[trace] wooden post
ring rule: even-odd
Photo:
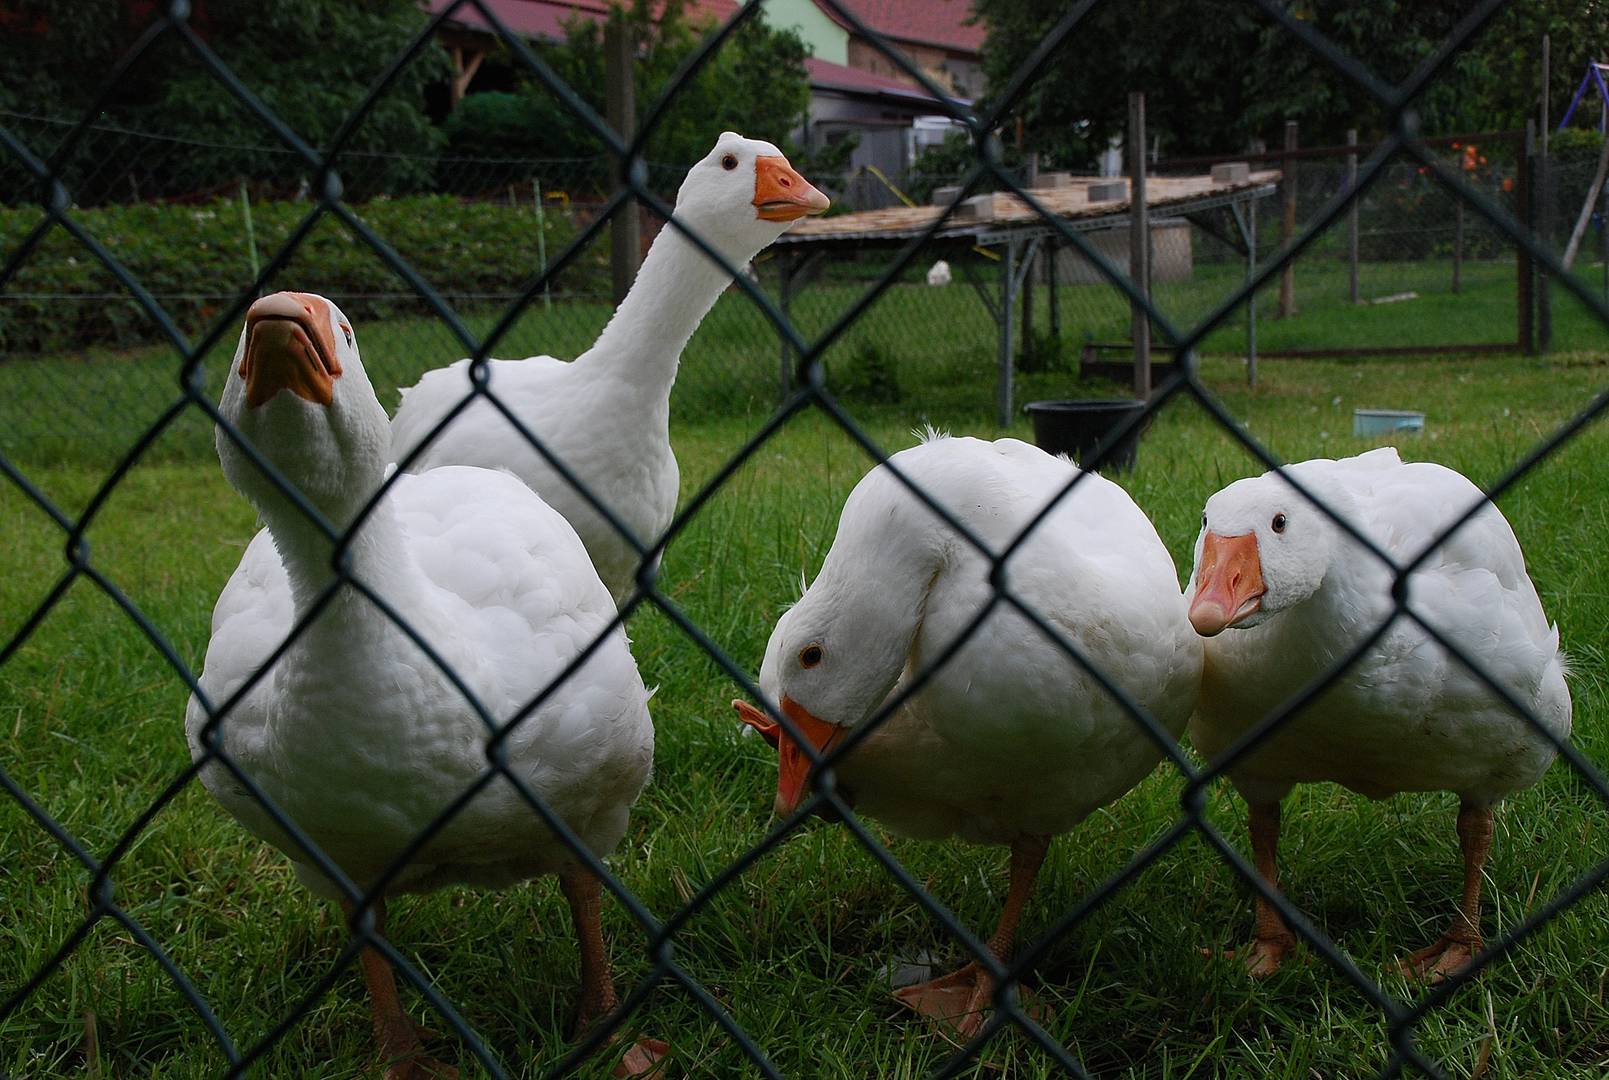
[[[1297,213],[1297,195],[1295,165],[1292,158],[1281,158],[1282,174],[1283,212],[1281,235],[1281,247],[1288,247],[1294,237]],[[1281,318],[1291,317],[1297,312],[1294,297],[1294,264],[1288,261],[1282,270],[1280,287],[1279,314]],[[1286,120],[1284,127],[1284,149],[1288,151],[1297,149],[1298,144],[1298,126],[1295,120]]]
[[[1553,193],[1549,147],[1550,107],[1549,94],[1550,72],[1550,37],[1544,33],[1542,40],[1541,63],[1540,111],[1536,184],[1533,194],[1537,209],[1535,222],[1537,234],[1545,246],[1552,243],[1552,216],[1551,209]],[[1547,272],[1539,268],[1535,288],[1537,349],[1544,354],[1550,349],[1552,333],[1551,306],[1551,279]]]
[[[1030,264],[1024,267],[1020,289],[1021,299],[1021,328],[1018,348],[1021,355],[1021,368],[1024,372],[1043,370],[1035,353],[1036,346],[1033,332],[1035,279],[1037,268],[1038,253],[1036,248],[1034,254],[1026,261]],[[1034,151],[1027,154],[1024,188],[1031,190],[1039,185],[1039,151]]]
[[[1043,256],[1046,273],[1049,304],[1049,326],[1051,339],[1056,342],[1059,350],[1061,327],[1058,292],[1057,247],[1054,236],[1048,237],[1042,247],[1046,250]],[[1605,229],[1606,241],[1609,241],[1609,229]]]
[[[1143,92],[1131,92],[1129,96],[1128,153],[1130,172],[1130,257],[1129,274],[1131,282],[1141,297],[1149,300],[1149,269],[1150,243],[1146,186],[1146,140],[1145,101]],[[1141,303],[1131,301],[1131,333],[1133,344],[1133,393],[1138,400],[1148,400],[1151,390],[1149,313]]]
[[[1360,302],[1359,281],[1359,208],[1358,201],[1355,197],[1348,206],[1349,294],[1350,303],[1355,304]],[[1355,192],[1357,184],[1358,162],[1356,150],[1352,149],[1347,156],[1347,184],[1349,193]],[[1347,131],[1347,146],[1355,148],[1358,140],[1356,128]]]
[[[1465,234],[1464,205],[1462,200],[1455,197],[1455,229],[1451,289],[1452,293],[1457,294],[1461,292],[1461,271],[1464,254]]]
[[[1022,280],[1019,289],[1021,300],[1021,322],[1019,350],[1021,357],[1021,370],[1026,372],[1042,370],[1036,351],[1033,333],[1034,315],[1033,309],[1035,288],[1034,277],[1038,255],[1035,248],[1027,257],[1020,271]]]
[[[1255,388],[1257,381],[1258,357],[1256,295],[1255,290],[1248,295],[1247,311],[1248,363],[1248,386]],[[1248,282],[1256,276],[1257,260],[1257,213],[1258,199],[1252,198],[1247,201],[1248,236],[1247,241],[1248,254],[1247,273]]]
[[[1522,245],[1517,248],[1517,346],[1525,355],[1535,355],[1535,341],[1533,316],[1535,308],[1533,288],[1535,281],[1534,266],[1528,248]],[[1528,236],[1536,236],[1535,224],[1534,170],[1535,166],[1535,119],[1527,119],[1523,148],[1518,156],[1519,162],[1515,196],[1518,210]]]
[[[1009,238],[1005,245],[1000,267],[1000,291],[998,333],[997,422],[1000,427],[1007,427],[1012,420],[1013,376],[1013,304],[1019,240]]]
[[[630,141],[635,129],[635,108],[632,69],[635,58],[634,41],[623,16],[617,11],[606,23],[604,33],[606,118],[622,139]],[[625,201],[616,212],[611,223],[611,264],[613,301],[618,306],[629,290],[638,266],[640,250],[639,208],[635,197]],[[623,184],[627,181],[627,162],[621,161],[619,181]]]

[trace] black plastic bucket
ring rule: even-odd
[[[1144,401],[1125,399],[1101,400],[1050,400],[1027,403],[1025,409],[1032,419],[1035,443],[1049,453],[1066,453],[1081,465],[1093,464],[1097,453],[1110,442],[1111,433],[1124,425],[1145,408]],[[1139,437],[1145,425],[1141,422],[1115,443],[1111,453],[1099,464],[1100,471],[1125,471],[1134,467]]]

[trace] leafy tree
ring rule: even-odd
[[[804,63],[809,51],[793,30],[776,30],[752,18],[739,27],[695,77],[681,84],[645,146],[651,184],[665,193],[673,192],[687,166],[707,153],[722,129],[783,144],[789,132],[803,123],[810,97]],[[475,94],[460,104],[482,111],[449,121],[453,152],[474,150],[474,156],[591,160],[581,183],[602,190],[613,185],[615,168],[600,139],[545,85],[532,76],[517,91],[524,109],[505,102],[471,105]],[[713,24],[694,23],[686,14],[685,0],[633,0],[629,7],[616,9],[637,47],[633,69],[638,120],[644,119]],[[600,116],[605,112],[603,30],[601,23],[579,17],[566,26],[566,41],[541,48],[543,58]]]
[[[414,0],[211,0],[204,9],[211,25],[210,44],[267,106],[315,148],[330,141],[381,75],[424,26],[424,15]],[[337,166],[353,195],[421,189],[431,182],[431,160],[441,137],[424,112],[424,87],[447,77],[446,55],[432,42],[404,70],[354,133],[348,147],[361,155]],[[276,141],[257,118],[247,113],[199,63],[180,61],[177,41],[165,47],[162,59],[174,66],[149,100],[136,107],[139,127],[182,133],[208,143],[260,145]],[[210,150],[190,158],[203,177],[251,176],[284,184],[307,175],[300,158],[230,150]]]
[[[389,64],[422,29],[426,17],[414,0],[209,0],[191,19],[197,33],[265,104],[315,148],[331,139]],[[87,141],[71,174],[75,196],[82,202],[104,197],[106,184],[132,182],[143,195],[188,194],[244,178],[290,188],[308,175],[301,158],[279,150],[280,143],[258,118],[247,112],[171,31],[126,73],[99,118],[106,123],[179,136],[190,144],[164,158],[109,161],[106,144]],[[21,0],[9,5],[0,50],[0,108],[77,119],[98,98],[110,69],[158,15],[157,5],[128,5],[112,0]],[[351,139],[348,148],[361,153],[338,166],[352,195],[426,186],[432,157],[441,136],[424,111],[424,87],[447,77],[445,55],[432,42],[403,71]]]
[[[1096,6],[1053,57],[1019,108],[1029,144],[1062,165],[1086,165],[1125,125],[1129,90],[1147,93],[1147,127],[1167,155],[1236,150],[1256,139],[1277,146],[1285,118],[1300,121],[1304,144],[1337,143],[1355,126],[1365,138],[1380,134],[1388,119],[1364,92],[1252,6],[1231,0],[1134,0]],[[1535,110],[1537,57],[1542,30],[1553,31],[1555,97],[1573,87],[1587,53],[1609,39],[1609,7],[1572,0],[1516,0],[1500,14],[1419,101],[1423,131],[1447,132],[1518,126]],[[1425,61],[1468,10],[1459,0],[1312,0],[1291,6],[1296,16],[1390,83],[1403,80]],[[983,57],[992,88],[1002,87],[1066,12],[1062,0],[975,0],[975,9],[989,29]]]

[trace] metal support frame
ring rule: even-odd
[[[1050,293],[1050,325],[1054,336],[1060,337],[1061,325],[1055,256],[1060,247],[1054,227],[1031,224],[1017,227],[997,227],[952,240],[951,266],[974,291],[997,325],[997,423],[1004,428],[1012,422],[1017,333],[1014,324],[1018,296],[1039,252],[1049,252],[1047,276]],[[1256,202],[1279,191],[1275,183],[1262,183],[1232,192],[1190,201],[1189,207],[1174,208],[1167,216],[1188,219],[1248,258],[1248,274],[1255,271]],[[812,248],[790,253],[786,238],[778,245],[779,311],[791,318],[791,302],[815,279],[833,248]],[[1066,222],[1073,231],[1088,233],[1135,227],[1136,220],[1144,222],[1148,214],[1131,206],[1128,213]],[[1002,252],[998,284],[983,280],[963,252],[987,247]],[[785,399],[794,389],[792,351],[784,342],[779,349],[779,400]],[[1256,351],[1255,310],[1248,314],[1250,362],[1255,379]],[[1221,212],[1234,216],[1237,226],[1232,230],[1214,225],[1206,215]]]
[[[1030,237],[1013,237],[1007,240],[1001,262],[999,303],[988,305],[996,318],[999,330],[997,364],[997,425],[1007,427],[1013,418],[1014,342],[1014,303],[1041,245],[1041,237]]]
[[[1247,200],[1243,210],[1240,204],[1232,204],[1230,209],[1241,236],[1247,261],[1247,281],[1255,278],[1257,263],[1257,241],[1256,200]],[[1257,379],[1257,330],[1256,297],[1254,292],[1247,297],[1247,341],[1248,385],[1255,388]]]
[[[816,277],[823,263],[824,252],[815,251],[802,254],[783,254],[778,258],[779,274],[778,306],[781,313],[791,321],[791,300]],[[793,352],[786,339],[779,336],[779,402],[784,401],[793,389]]]
[[[1359,199],[1354,198],[1347,208],[1348,233],[1349,301],[1355,305],[1360,302],[1360,216]],[[1347,145],[1352,149],[1347,155],[1347,189],[1350,193],[1357,187],[1358,157],[1356,150],[1358,140],[1356,128],[1347,131]]]
[[[1134,398],[1147,401],[1151,394],[1150,316],[1146,306],[1151,297],[1151,235],[1146,187],[1146,125],[1144,92],[1129,93],[1128,141],[1127,152],[1130,159],[1130,202],[1129,268],[1130,279],[1140,298],[1131,300],[1131,337],[1134,345],[1132,385]]]

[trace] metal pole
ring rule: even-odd
[[[1150,239],[1146,190],[1146,141],[1145,100],[1143,92],[1130,92],[1129,99],[1128,153],[1130,168],[1130,212],[1129,216],[1130,280],[1141,298],[1149,300],[1149,243]],[[1138,400],[1148,400],[1151,391],[1149,314],[1144,304],[1131,300],[1131,333],[1133,344],[1133,393]]]
[[[630,140],[635,130],[634,87],[632,73],[635,48],[624,18],[617,11],[606,23],[604,33],[606,119],[623,140]],[[635,198],[624,201],[611,222],[611,269],[614,304],[618,305],[629,291],[638,266],[640,247],[639,209]],[[627,163],[622,161],[620,181],[623,185],[629,180]]]
[[[1019,240],[1011,239],[1006,242],[1000,268],[1000,304],[998,312],[999,346],[997,396],[997,422],[1000,427],[1008,426],[1012,418],[1013,344],[1013,296]]]
[[[1256,296],[1254,291],[1248,295],[1247,307],[1248,361],[1248,386],[1255,388],[1257,381],[1257,368],[1258,362]],[[1248,258],[1247,269],[1248,280],[1255,278],[1257,265],[1257,210],[1258,200],[1254,197],[1247,201],[1248,234],[1247,243]]]
[[[779,309],[785,320],[791,322],[790,310],[795,276],[801,256],[785,255],[777,260],[779,267]],[[786,338],[779,335],[779,404],[787,399],[792,387],[792,351]]]
[[[532,182],[538,228],[537,239],[540,272],[545,274],[547,269],[545,242],[545,216],[539,179],[533,178]],[[551,311],[550,284],[544,280],[543,289],[544,310]]]
[[[1602,255],[1603,289],[1604,298],[1609,301],[1609,182],[1606,182],[1601,190],[1600,201],[1600,219],[1599,223]],[[1604,111],[1609,114],[1609,107]]]
[[[1358,199],[1354,198],[1350,203],[1348,209],[1349,281],[1349,298],[1352,305],[1360,302],[1359,283],[1359,210]],[[1352,150],[1347,156],[1347,184],[1349,192],[1355,192],[1357,184],[1358,160],[1356,151]],[[1357,129],[1349,129],[1347,133],[1347,145],[1354,148],[1357,144]]]
[[[260,265],[255,236],[248,189],[245,180],[241,178],[239,188],[243,212],[248,254],[252,275],[254,282],[260,275]]]
[[[1297,197],[1295,167],[1294,161],[1287,157],[1281,159],[1283,200],[1283,212],[1281,236],[1282,247],[1288,247],[1294,237],[1297,213]],[[1280,287],[1279,314],[1281,318],[1288,318],[1296,313],[1294,294],[1294,264],[1288,261],[1282,270]],[[1284,149],[1288,151],[1297,149],[1298,144],[1298,126],[1295,120],[1286,120],[1284,127]]]

